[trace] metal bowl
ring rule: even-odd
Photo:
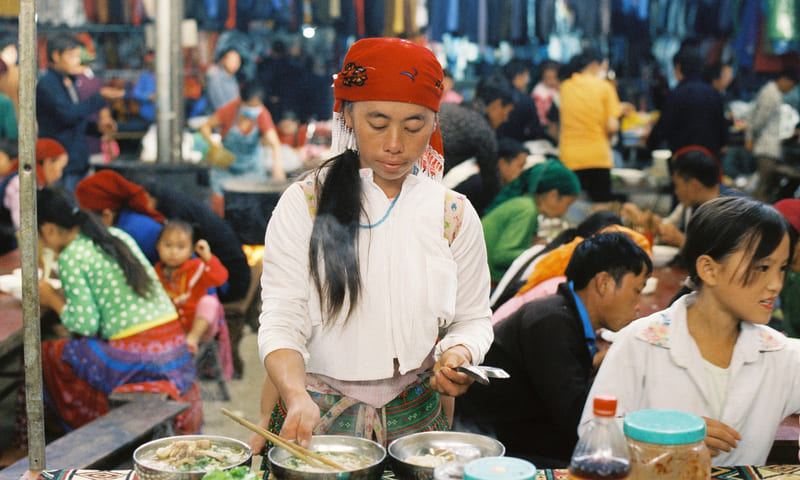
[[[430,480],[434,478],[434,468],[412,464],[405,461],[409,457],[416,455],[424,455],[436,449],[447,449],[454,450],[457,454],[458,450],[471,452],[470,459],[492,456],[504,456],[505,448],[503,444],[492,438],[477,434],[462,432],[431,431],[412,434],[398,439],[389,444],[388,451],[392,465],[392,469],[397,478],[401,480]]]
[[[148,442],[138,447],[133,453],[134,469],[139,480],[199,480],[206,474],[206,470],[186,471],[168,470],[156,467],[146,461],[155,454],[157,449],[168,446],[177,441],[186,441],[209,440],[215,445],[242,451],[242,459],[220,469],[227,470],[242,465],[249,465],[252,454],[250,447],[245,443],[229,437],[209,435],[183,435],[162,438]]]
[[[386,449],[376,442],[362,438],[338,435],[314,435],[311,440],[308,449],[315,452],[346,452],[358,454],[370,458],[373,462],[369,466],[347,472],[310,472],[298,470],[286,464],[286,460],[293,456],[285,449],[276,446],[268,451],[268,457],[271,471],[277,479],[286,480],[380,480],[383,472],[383,467],[386,456]]]

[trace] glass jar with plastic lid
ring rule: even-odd
[[[673,410],[651,409],[633,412],[626,415],[624,422],[624,433],[627,438],[631,457],[631,479],[666,480],[706,480],[711,478],[711,460],[710,453],[704,442],[706,427],[704,420],[695,414]]]

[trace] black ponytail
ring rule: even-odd
[[[361,183],[359,174],[360,162],[357,152],[348,150],[326,162],[319,168],[328,170],[320,186],[318,176],[316,188],[319,193],[316,215],[311,236],[309,251],[310,272],[321,301],[324,315],[323,323],[331,321],[341,312],[346,295],[349,301],[348,317],[352,312],[358,301],[361,283],[357,252],[357,243],[361,205]],[[322,285],[319,262],[321,258],[324,264],[325,286]]]
[[[112,235],[96,216],[79,208],[74,198],[59,186],[42,188],[38,193],[37,197],[38,211],[37,224],[40,228],[45,223],[52,223],[62,228],[69,229],[79,226],[81,232],[92,240],[97,247],[117,261],[123,271],[127,283],[140,297],[148,297],[151,291],[153,282],[145,267],[122,240]]]

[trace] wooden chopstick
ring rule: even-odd
[[[293,455],[310,464],[317,464],[321,463],[334,468],[340,471],[346,471],[348,470],[337,463],[287,440],[231,412],[225,408],[221,408],[221,412],[230,418],[256,433],[261,435],[275,444],[288,451]]]

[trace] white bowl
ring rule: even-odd
[[[666,245],[655,245],[652,249],[652,261],[655,268],[663,267],[669,264],[680,251],[678,247]]]
[[[646,172],[638,169],[628,168],[611,168],[611,174],[612,178],[616,177],[620,179],[624,184],[632,186],[640,184],[645,180]]]

